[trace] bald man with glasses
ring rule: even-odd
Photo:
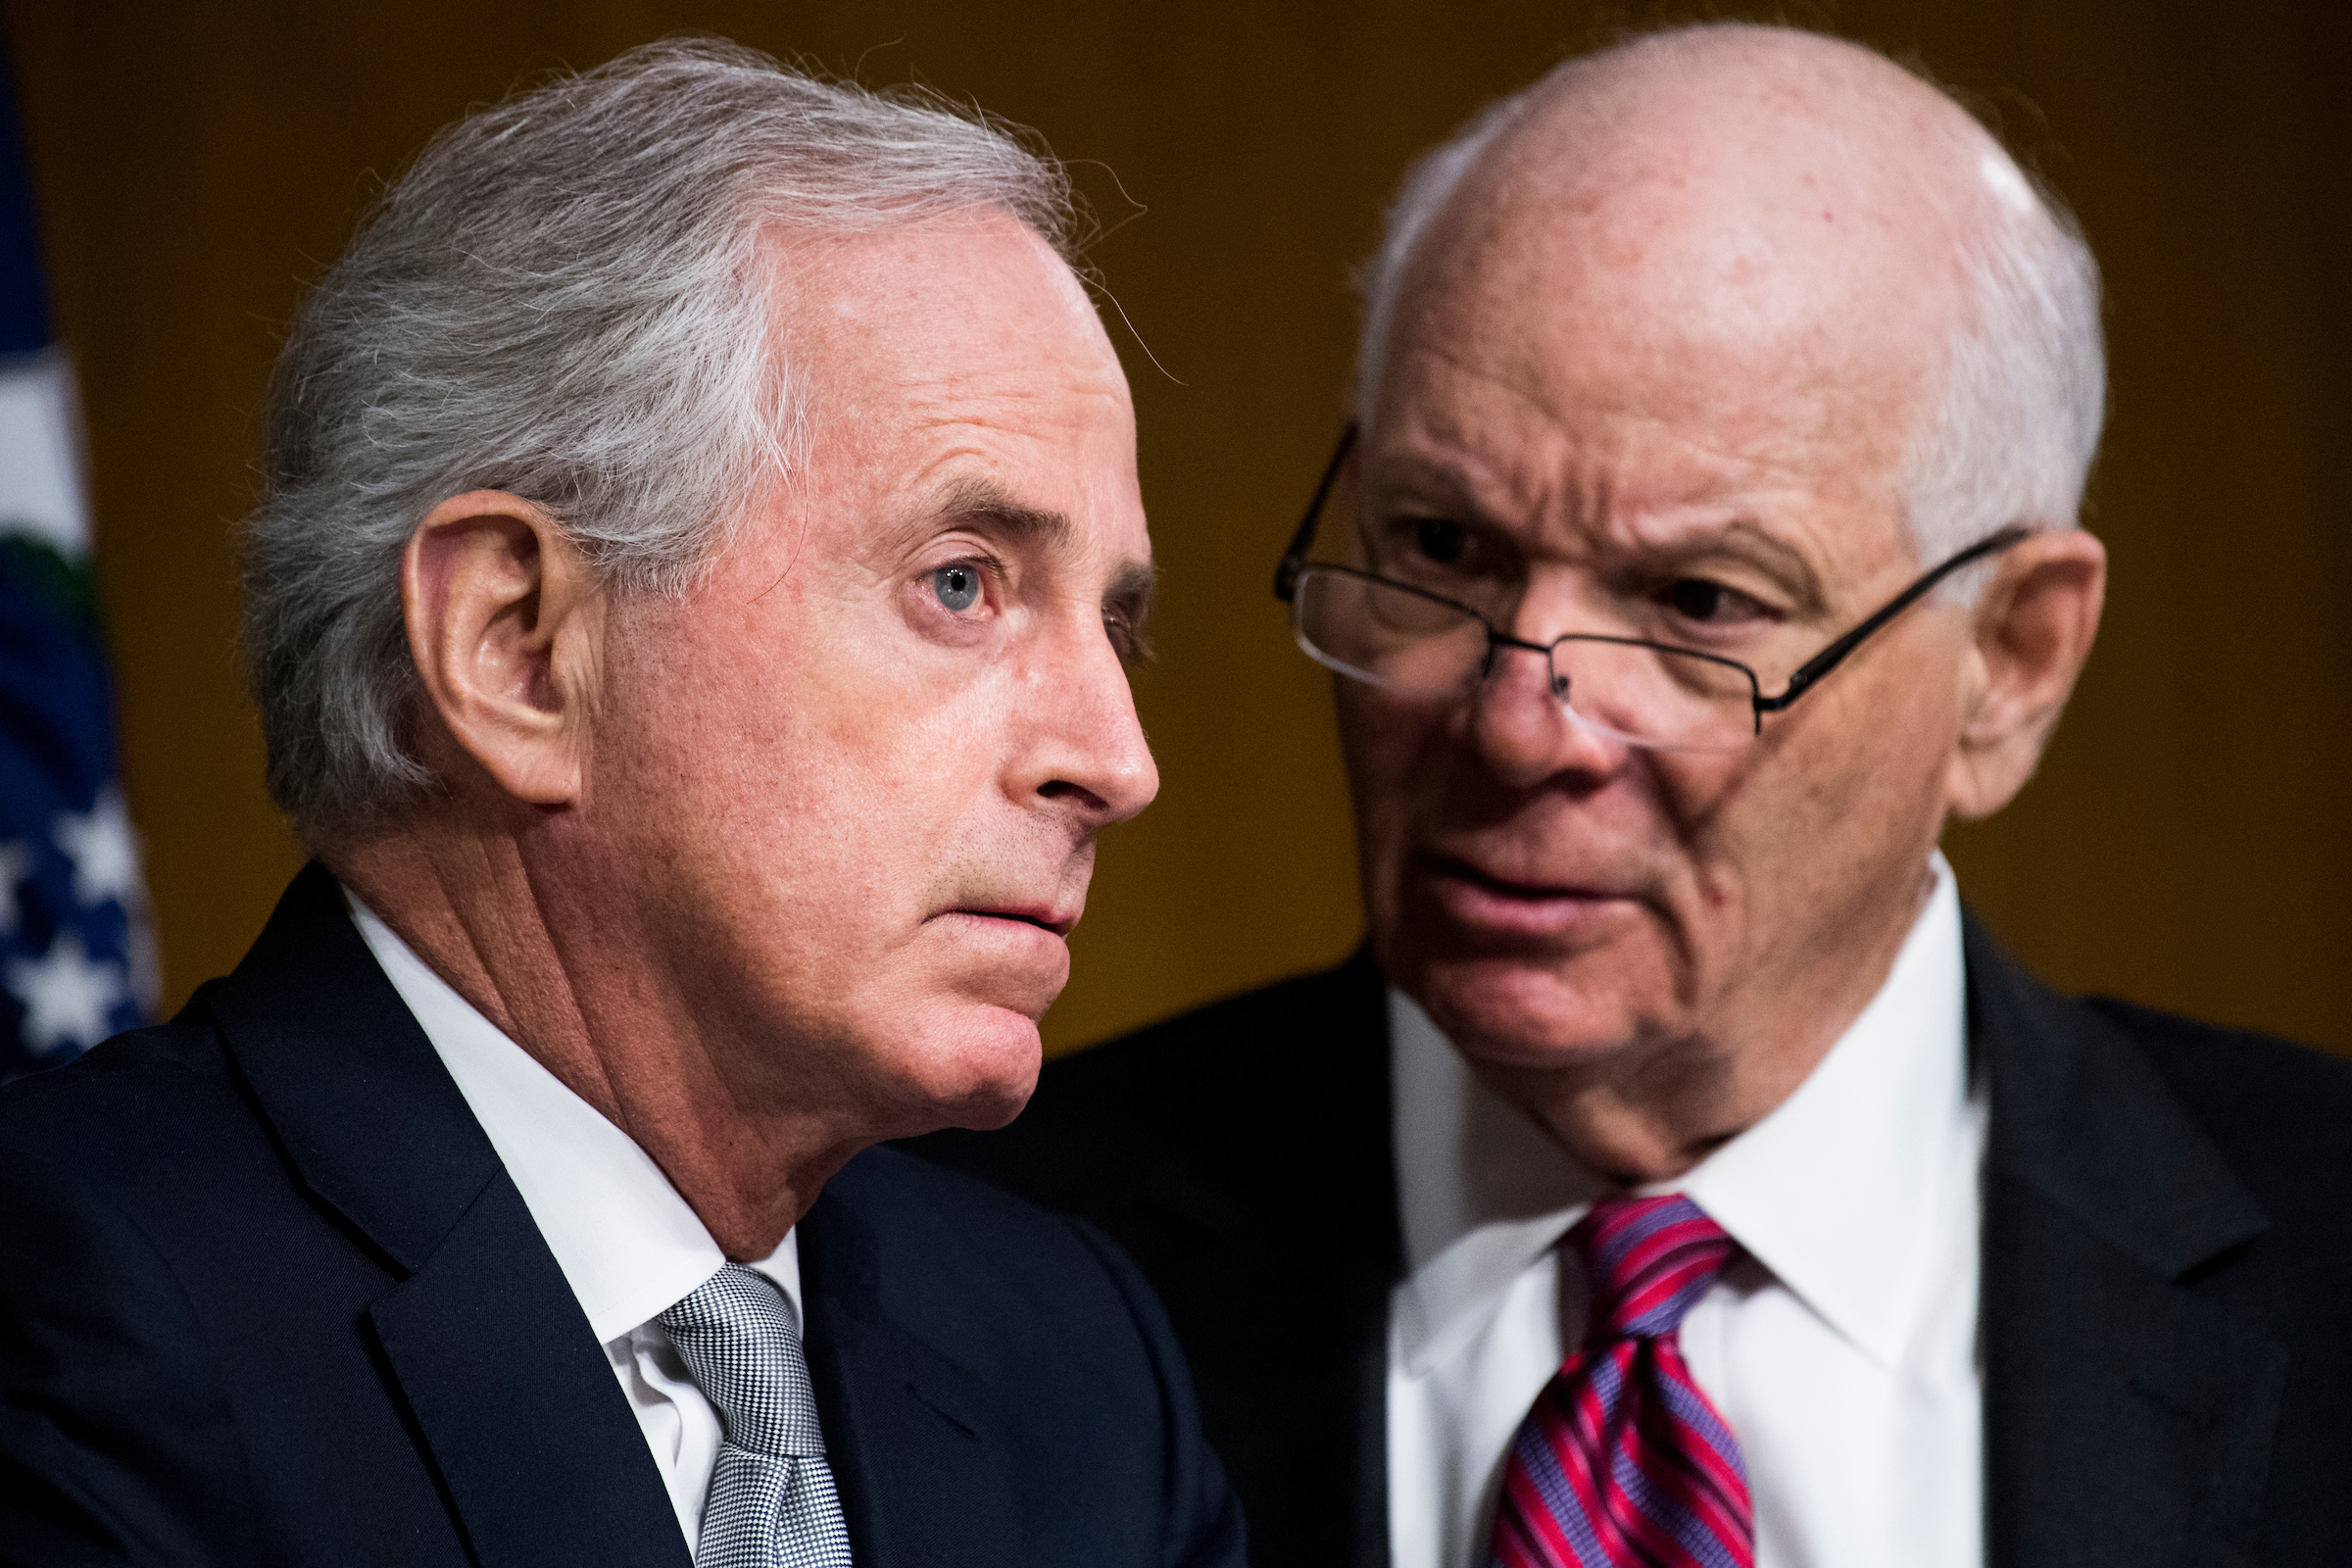
[[[2294,1047],[2042,988],[1964,912],[1939,832],[2002,808],[2029,780],[2093,641],[2105,585],[2104,550],[2076,520],[2105,410],[2097,267],[2067,215],[1947,96],[1860,47],[1787,29],[1717,25],[1649,36],[1567,65],[1476,121],[1408,178],[1370,279],[1352,423],[1276,574],[1302,651],[1331,669],[1357,827],[1368,943],[1348,964],[1210,1006],[1056,1065],[1007,1133],[933,1139],[930,1152],[1103,1222],[1154,1279],[1198,1376],[1205,1422],[1249,1506],[1255,1562],[1441,1568],[1761,1564],[1766,1568],[2343,1561],[2352,1548],[2351,1068]]]

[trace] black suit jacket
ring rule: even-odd
[[[0,1560],[8,1563],[680,1565],[688,1558],[664,1486],[603,1351],[487,1137],[342,909],[333,880],[316,866],[301,875],[237,971],[205,987],[172,1025],[136,1032],[0,1095]],[[1239,1510],[1199,1430],[1183,1363],[1148,1287],[1101,1234],[883,1148],[852,1160],[800,1224],[809,1367],[858,1568],[955,1564],[1239,1568]]]
[[[2352,1065],[2257,1036],[2221,1031],[2114,1003],[2066,1001],[2014,966],[1972,919],[1965,932],[1971,1050],[1989,1093],[1980,1325],[1985,1385],[1987,1556],[1994,1565],[2340,1564],[2352,1560]],[[1218,1004],[1049,1067],[1033,1104],[1005,1134],[939,1136],[911,1147],[1102,1224],[1128,1248],[1160,1292],[1195,1371],[1206,1426],[1249,1508],[1257,1568],[1386,1564],[1385,1336],[1390,1292],[1400,1273],[1384,982],[1362,954],[1345,966]]]

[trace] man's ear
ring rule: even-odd
[[[2099,540],[2078,528],[2034,535],[2005,553],[1974,611],[1975,642],[1969,657],[1969,684],[1958,744],[1951,760],[1947,788],[1951,812],[1964,819],[1984,818],[2005,806],[2031,777],[2091,648],[2103,605],[2107,557]]]
[[[510,796],[540,807],[569,805],[581,797],[588,723],[595,708],[605,599],[587,564],[547,512],[505,491],[474,491],[442,501],[419,524],[409,541],[403,564],[403,597],[409,645],[425,691],[449,737]]]

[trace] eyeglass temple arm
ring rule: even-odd
[[[1351,420],[1344,430],[1337,447],[1323,473],[1304,515],[1277,568],[1274,579],[1274,593],[1284,603],[1292,602],[1298,576],[1313,543],[1322,511],[1357,437],[1357,426]]]
[[[1845,659],[1861,643],[1955,572],[1980,560],[2008,549],[2032,535],[2033,528],[2012,523],[1945,561],[1792,673],[1785,691],[1776,697],[1756,696],[1753,704],[1760,722],[1761,714],[1783,710]]]

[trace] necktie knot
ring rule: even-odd
[[[1679,1195],[1649,1198],[1614,1198],[1601,1200],[1568,1234],[1583,1260],[1592,1295],[1587,1328],[1587,1343],[1667,1337],[1677,1332],[1686,1314],[1732,1260],[1737,1245],[1690,1200]]]
[[[729,1262],[694,1292],[659,1316],[693,1379],[719,1413],[725,1442],[757,1455],[821,1458],[825,1451],[799,1328],[777,1286],[750,1268]]]
[[[1682,1319],[1734,1256],[1736,1245],[1688,1198],[1616,1198],[1598,1203],[1568,1235],[1584,1262],[1592,1295],[1587,1337],[1538,1397],[1512,1442],[1490,1542],[1488,1568],[1754,1568],[1753,1507],[1737,1441],[1690,1373],[1677,1341]]]

